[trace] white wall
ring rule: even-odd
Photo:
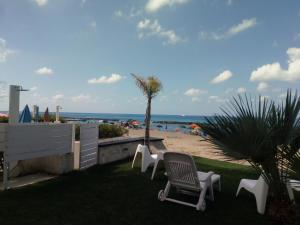
[[[73,133],[73,124],[12,124],[7,127],[7,149],[5,153],[6,160],[10,162],[13,161],[22,160],[46,156],[68,153],[72,151]]]

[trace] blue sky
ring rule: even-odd
[[[145,113],[145,100],[135,85],[129,73],[134,73],[145,76],[156,75],[163,82],[164,90],[153,102],[153,114],[183,114],[206,115],[219,112],[219,107],[234,95],[245,92],[254,96],[259,94],[280,102],[287,88],[300,89],[300,1],[296,0],[255,0],[249,1],[235,0],[79,0],[0,0],[0,110],[8,110],[8,84],[17,84],[32,90],[21,95],[21,108],[27,103],[31,106],[36,103],[43,110],[48,105],[53,112],[57,104],[61,105],[64,111],[75,112]]]

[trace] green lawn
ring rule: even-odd
[[[205,212],[197,211],[193,208],[167,202],[161,202],[157,200],[158,191],[165,186],[166,178],[161,170],[154,181],[150,181],[151,170],[144,174],[140,173],[139,168],[131,169],[129,161],[121,162],[104,166],[97,166],[86,171],[70,173],[52,180],[18,189],[0,192],[0,224],[33,225],[54,225],[58,224],[67,225],[107,225],[111,224],[118,225],[147,225],[160,224],[165,225],[186,224],[191,225],[195,224],[232,225],[262,224],[266,225],[271,224],[268,218],[257,214],[254,197],[246,192],[242,192],[239,198],[235,198],[235,194],[240,178],[244,177],[251,178],[257,177],[254,171],[249,167],[216,161],[196,158],[197,166],[204,171],[212,170],[222,175],[222,193],[216,192],[215,202],[208,205]],[[299,203],[300,196],[296,195]]]

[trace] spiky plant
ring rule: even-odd
[[[162,84],[158,78],[154,76],[150,76],[146,78],[133,74],[131,74],[135,80],[137,87],[142,91],[144,95],[147,99],[147,105],[145,117],[145,132],[144,143],[150,150],[150,131],[151,111],[151,107],[152,99],[157,96],[162,89]]]
[[[289,200],[286,184],[292,173],[293,168],[295,172],[299,166],[300,132],[300,120],[299,116],[300,108],[300,98],[295,92],[294,96],[288,89],[285,101],[279,104],[275,104],[275,102],[267,99],[259,98],[258,100],[252,99],[248,96],[238,96],[228,103],[228,105],[222,108],[222,115],[217,115],[212,118],[206,118],[206,124],[203,124],[202,129],[211,137],[209,141],[226,154],[241,159],[247,160],[258,172],[262,174],[269,186],[270,192],[270,207],[275,215],[285,210],[286,206],[293,208],[292,204]],[[280,215],[282,220],[289,218]]]

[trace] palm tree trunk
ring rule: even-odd
[[[145,119],[145,132],[144,143],[148,148],[150,151],[150,129],[151,113],[151,99],[152,101],[151,97],[149,98],[148,99],[146,112]]]

